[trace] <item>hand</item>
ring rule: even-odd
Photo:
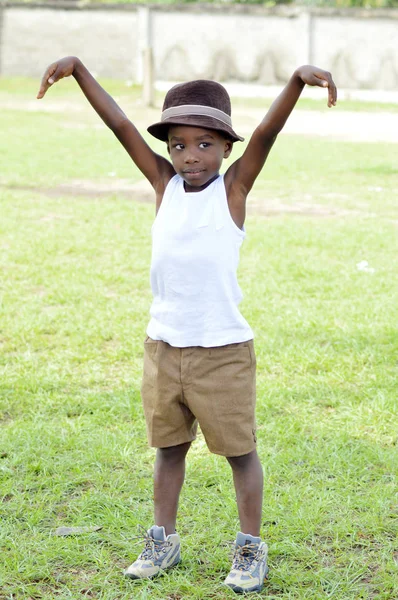
[[[55,83],[61,79],[68,76],[72,75],[75,68],[77,59],[71,55],[67,57],[63,58],[58,61],[51,64],[46,70],[41,81],[40,89],[37,95],[37,99],[43,98],[49,88]]]
[[[337,96],[337,89],[332,77],[331,73],[310,65],[300,67],[297,71],[298,75],[304,83],[313,86],[317,86],[325,88],[328,87],[328,107],[336,106]]]

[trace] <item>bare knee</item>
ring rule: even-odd
[[[182,444],[165,448],[158,448],[156,456],[157,461],[163,462],[169,464],[169,465],[176,464],[183,462],[190,447],[191,443],[190,442]]]
[[[258,461],[257,451],[253,449],[253,451],[247,454],[241,456],[233,457],[226,457],[233,470],[238,470],[236,471],[244,470],[248,468]]]

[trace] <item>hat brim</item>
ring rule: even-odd
[[[244,141],[244,138],[240,136],[230,127],[221,121],[208,116],[197,115],[176,117],[177,118],[171,118],[154,124],[148,127],[147,130],[151,135],[160,140],[168,142],[168,130],[171,125],[184,125],[214,130],[224,134],[234,142],[237,141]]]

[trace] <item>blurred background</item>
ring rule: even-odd
[[[190,1],[137,2],[99,1],[79,2],[62,0],[43,2],[7,2],[0,6],[0,76],[39,76],[49,62],[68,54],[78,55],[92,72],[101,77],[123,79],[134,84],[144,84],[148,104],[153,94],[153,82],[208,78],[222,81],[274,86],[284,84],[298,65],[307,63],[319,65],[332,72],[340,88],[358,90],[383,90],[398,91],[398,0],[307,0],[299,2],[282,1],[232,0],[199,3]]]

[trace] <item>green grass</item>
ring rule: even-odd
[[[232,480],[226,461],[208,453],[201,436],[190,452],[178,523],[184,546],[182,566],[154,582],[127,582],[120,574],[140,550],[137,525],[152,525],[152,465],[155,451],[147,448],[139,390],[142,364],[142,346],[151,298],[148,277],[153,206],[116,194],[106,196],[49,194],[49,188],[78,179],[115,181],[110,172],[133,183],[141,177],[117,142],[85,105],[79,93],[70,86],[55,88],[36,113],[21,105],[2,109],[0,113],[0,334],[0,600],[72,598],[190,600],[236,597],[221,585],[230,565],[230,545],[238,527]],[[258,445],[266,476],[263,534],[270,546],[270,578],[261,596],[289,600],[391,600],[398,597],[397,397],[398,317],[396,262],[398,248],[397,172],[392,162],[396,146],[281,136],[252,194],[260,214],[251,213],[247,222],[248,236],[242,250],[240,280],[245,296],[241,309],[255,330],[258,367]],[[28,102],[35,84],[27,81],[25,93],[16,82],[1,80],[0,101]],[[52,534],[58,526],[102,526],[96,533],[63,538]],[[137,89],[130,105],[143,127],[153,116],[137,104]],[[365,259],[374,271],[359,271],[355,265]],[[57,112],[46,112],[46,101],[59,107]],[[276,209],[266,218],[264,210],[269,204]],[[300,215],[287,211],[297,205]]]

